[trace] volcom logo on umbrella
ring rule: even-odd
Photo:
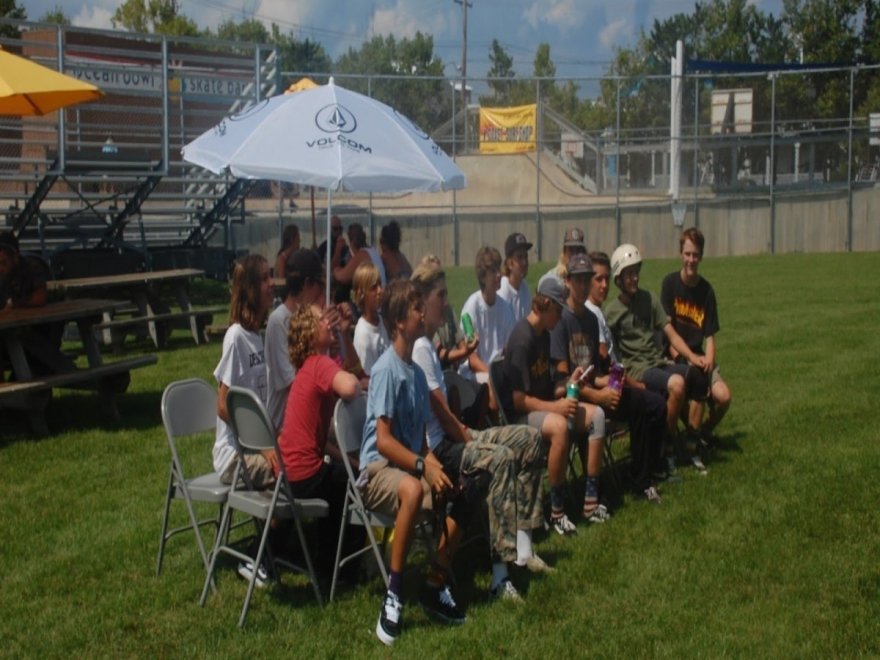
[[[315,122],[318,128],[324,132],[329,133],[344,133],[348,134],[354,132],[357,127],[357,121],[354,115],[343,106],[336,104],[331,104],[319,110],[315,116]]]

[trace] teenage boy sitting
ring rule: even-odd
[[[364,502],[368,508],[396,517],[391,553],[389,586],[383,601],[376,629],[377,637],[387,645],[392,645],[402,630],[401,582],[406,557],[416,524],[422,511],[432,509],[432,496],[440,498],[450,494],[452,484],[438,460],[428,449],[424,441],[426,424],[430,413],[428,388],[424,373],[412,360],[413,345],[424,333],[424,302],[414,284],[407,280],[394,280],[387,288],[382,300],[382,316],[392,344],[373,366],[369,385],[366,418],[360,455]],[[442,536],[437,558],[438,565],[430,575],[423,604],[428,611],[452,623],[462,623],[465,619],[445,582],[451,559]]]
[[[602,267],[594,265],[585,254],[575,254],[568,263],[566,281],[568,289],[567,307],[563,311],[562,319],[551,333],[551,358],[556,361],[557,377],[565,381],[578,366],[594,368],[580,388],[580,400],[602,407],[607,418],[629,422],[632,455],[630,477],[636,492],[650,501],[660,502],[661,498],[651,478],[651,473],[661,458],[663,433],[665,424],[665,402],[662,396],[651,391],[625,386],[619,390],[610,385],[606,367],[600,351],[600,320],[585,306],[597,271],[601,272]],[[607,514],[604,505],[598,504],[598,488],[604,438],[591,436],[588,445],[587,459],[584,468],[586,487],[583,515],[589,520],[600,523]]]
[[[509,420],[515,423],[527,424],[541,431],[542,437],[548,445],[548,469],[550,485],[551,511],[550,524],[558,534],[567,535],[576,533],[576,528],[564,512],[564,498],[569,441],[568,420],[574,419],[576,432],[584,433],[592,424],[604,436],[604,414],[600,409],[590,408],[564,396],[565,383],[559,388],[554,385],[555,367],[551,367],[550,332],[559,321],[566,303],[565,287],[554,277],[545,277],[540,281],[529,315],[514,326],[504,351],[504,375],[506,387],[501,387],[502,405]],[[584,369],[577,367],[570,380],[577,381]]]
[[[526,316],[531,308],[531,296],[526,279],[529,267],[528,252],[533,244],[529,242],[523,234],[517,232],[509,235],[505,242],[505,259],[502,265],[502,276],[500,288],[497,295],[510,304],[517,322]]]
[[[545,572],[550,569],[532,550],[531,531],[543,525],[540,497],[544,458],[544,447],[539,430],[523,425],[493,427],[483,431],[470,429],[459,421],[449,407],[441,364],[430,338],[443,321],[443,311],[448,305],[448,292],[444,272],[437,266],[419,265],[412,277],[425,302],[425,335],[414,342],[413,361],[425,372],[430,392],[431,413],[427,428],[428,443],[431,451],[440,461],[451,480],[462,484],[468,497],[457,498],[449,514],[455,525],[449,531],[451,549],[458,541],[472,513],[480,514],[482,510],[480,499],[487,498],[493,563],[491,590],[492,597],[516,601],[522,600],[508,576],[508,563],[514,562],[535,572]]]
[[[593,270],[589,294],[585,306],[596,316],[599,327],[599,352],[606,369],[614,362],[619,362],[613,343],[613,337],[608,326],[602,307],[607,299],[610,277],[610,259],[606,253],[599,251],[593,251],[589,255]]]
[[[479,344],[460,367],[459,372],[463,377],[483,383],[488,382],[488,364],[502,351],[515,322],[512,308],[508,302],[497,295],[501,282],[501,256],[495,248],[484,246],[476,253],[475,268],[480,289],[469,296],[462,309],[460,319],[466,313],[470,315]]]
[[[674,472],[675,462],[672,452],[674,440],[677,434],[677,422],[687,398],[706,400],[707,382],[704,372],[706,361],[705,357],[694,353],[675,330],[657,298],[648,291],[639,287],[642,258],[637,247],[631,244],[623,244],[616,249],[611,258],[612,276],[621,293],[606,306],[606,318],[622,361],[627,370],[629,383],[635,382],[648,389],[667,395],[666,427],[668,438],[667,448],[670,473]],[[654,336],[661,331],[670,345],[688,362],[676,364],[666,359]],[[701,457],[694,452],[689,460],[700,474],[706,474],[706,468]],[[689,438],[691,446],[695,442],[695,438]]]
[[[710,412],[708,418],[702,425],[702,437],[709,441],[714,430],[728,410],[731,399],[730,390],[722,378],[716,362],[716,347],[715,336],[720,328],[718,319],[716,298],[713,287],[698,271],[704,252],[705,239],[701,231],[694,227],[684,231],[680,238],[681,270],[665,276],[661,289],[661,302],[674,327],[693,352],[705,356],[706,363],[704,368],[710,379],[709,402]],[[689,411],[689,420],[702,419],[704,405],[694,400]],[[672,356],[677,362],[683,358],[672,348]]]

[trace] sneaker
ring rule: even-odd
[[[523,603],[524,600],[508,577],[490,591],[490,596],[492,600],[498,600],[516,603]]]
[[[515,562],[515,565],[525,569],[532,573],[539,574],[547,574],[555,572],[556,569],[548,565],[543,559],[534,554],[526,559],[524,563]]]
[[[583,516],[586,521],[593,523],[603,523],[610,519],[611,515],[607,508],[604,504],[599,504],[588,513],[586,506],[583,512]]]
[[[658,503],[656,504],[662,503],[662,498],[659,492],[655,486],[650,486],[643,491],[643,495],[647,501]]]
[[[564,512],[558,515],[551,514],[550,521],[549,520],[550,527],[560,535],[564,536],[577,534],[577,529]]]
[[[691,464],[697,472],[699,474],[702,476],[706,476],[708,474],[708,470],[705,464],[702,459],[698,454],[693,454],[690,459]]]
[[[257,571],[256,579],[254,583],[257,588],[264,588],[268,586],[271,580],[265,568],[261,565]],[[238,575],[247,581],[250,581],[253,575],[253,562],[240,562],[237,569]]]
[[[426,613],[448,624],[455,625],[463,624],[466,620],[466,616],[456,603],[447,584],[439,588],[426,585],[425,590],[421,602],[422,606]]]
[[[388,646],[392,646],[400,634],[402,626],[402,604],[396,594],[388,591],[383,602],[376,628],[376,634],[380,641]]]

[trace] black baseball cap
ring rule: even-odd
[[[505,242],[505,258],[509,258],[518,250],[530,250],[534,243],[529,242],[522,233],[515,232],[508,236]]]

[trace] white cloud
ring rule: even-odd
[[[416,2],[412,0],[398,0],[392,4],[374,10],[369,25],[368,34],[375,35],[385,35],[392,34],[397,38],[412,38],[416,32],[433,35],[435,39],[449,29],[449,14],[453,12],[457,18],[457,6],[451,2],[446,10],[439,10],[436,3]]]
[[[83,5],[75,16],[70,17],[72,24],[76,26],[94,29],[112,29],[111,19],[115,12],[99,6],[87,5]]]
[[[624,45],[622,37],[629,37],[631,32],[631,27],[626,19],[618,19],[610,23],[602,28],[599,34],[599,41],[606,48],[610,49],[616,46],[620,46]]]
[[[557,29],[564,34],[572,30],[581,28],[589,12],[589,4],[585,2],[576,0],[546,0],[542,2],[533,2],[524,9],[522,16],[533,28],[538,29],[540,22]]]

